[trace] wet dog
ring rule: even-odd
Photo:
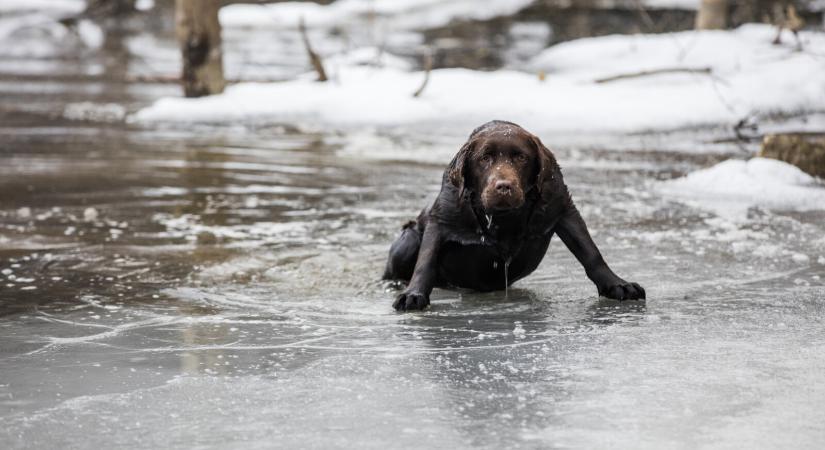
[[[433,205],[423,210],[416,220],[404,225],[401,236],[392,244],[383,279],[409,281],[408,286],[395,300],[394,307],[399,310],[417,310],[429,306],[429,296],[434,286],[451,286],[487,291],[502,289],[534,271],[543,259],[553,235],[557,235],[582,265],[601,296],[620,300],[645,298],[645,291],[639,284],[623,280],[609,268],[593,241],[581,216],[573,203],[555,158],[539,139],[516,124],[503,121],[492,121],[475,129],[444,172],[441,190]]]

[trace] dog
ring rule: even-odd
[[[391,246],[383,279],[408,281],[406,289],[396,297],[393,307],[399,311],[425,309],[430,303],[429,296],[435,286],[467,288],[479,291],[490,291],[502,289],[533,272],[543,259],[553,235],[557,235],[582,265],[601,296],[619,300],[646,299],[645,290],[637,283],[624,281],[609,268],[592,239],[582,218],[574,204],[563,180],[561,170],[550,150],[535,136],[516,124],[499,120],[489,122],[475,129],[445,170],[439,195],[431,206],[424,209],[416,219],[404,225],[400,236]]]

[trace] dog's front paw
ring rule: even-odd
[[[397,311],[421,310],[427,307],[430,303],[428,295],[413,291],[405,291],[397,296],[393,306]]]
[[[626,300],[646,299],[646,294],[644,288],[637,283],[633,282],[627,282],[619,278],[616,282],[603,286],[599,287],[599,295],[604,297],[621,301]]]

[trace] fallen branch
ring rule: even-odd
[[[328,79],[321,59],[318,54],[313,51],[308,36],[303,18],[301,18],[299,25],[299,29],[304,45],[312,66],[318,75],[318,82],[326,82]]]
[[[601,78],[594,80],[595,83],[606,83],[621,80],[641,77],[661,74],[680,73],[703,74],[711,75],[713,70],[709,67],[704,67],[700,68],[668,68],[649,70],[617,75]]]
[[[433,64],[433,59],[430,51],[428,50],[424,56],[424,60],[425,76],[421,86],[413,93],[413,97],[417,98],[422,94],[428,83]]]

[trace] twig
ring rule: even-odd
[[[604,83],[627,79],[661,74],[678,73],[707,74],[712,74],[712,70],[710,67],[694,68],[666,68],[642,71],[605,77],[594,80],[595,83]]]
[[[634,5],[639,13],[641,18],[645,25],[648,29],[647,32],[653,32],[655,25],[651,17],[645,8],[641,0],[635,0]]]
[[[313,50],[310,43],[303,18],[301,18],[299,25],[299,29],[307,54],[314,69],[318,75],[318,80],[316,81],[323,82],[329,81],[324,68],[323,63],[320,57]]]
[[[420,87],[413,93],[413,97],[417,98],[422,94],[428,83],[433,64],[433,60],[432,56],[431,51],[428,50],[424,56],[424,62],[425,74],[424,79]]]
[[[749,130],[753,132],[758,132],[758,124],[750,122],[754,115],[750,113],[737,122],[733,127],[733,130],[737,140],[741,142],[746,142],[750,141],[754,139],[754,137],[745,135],[744,130]]]

